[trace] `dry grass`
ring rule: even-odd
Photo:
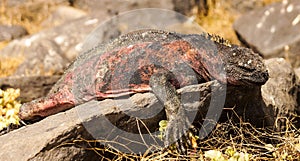
[[[235,44],[239,44],[239,42],[232,28],[232,25],[234,21],[238,16],[237,14],[232,12],[230,9],[230,3],[227,2],[222,0],[215,0],[217,1],[212,0],[208,0],[208,4],[209,8],[207,15],[201,15],[201,14],[197,16],[197,21],[207,32],[219,35],[230,41]]]
[[[266,5],[276,2],[281,2],[283,0],[262,0],[264,5]]]
[[[0,42],[0,50],[6,46],[9,42],[7,41],[4,41]]]
[[[24,60],[25,59],[21,57],[17,58],[15,57],[9,58],[0,56],[0,78],[3,77],[9,76],[10,75],[14,73],[17,68]]]
[[[36,0],[26,1],[25,3],[21,3],[21,5],[10,7],[8,7],[8,0],[1,0],[0,7],[0,23],[2,24],[13,25],[13,24],[20,25],[26,28],[30,34],[36,33],[42,29],[41,22],[43,22],[58,5],[64,4],[66,3],[55,3],[51,1]]]
[[[245,160],[300,160],[300,130],[290,123],[286,130],[279,132],[275,132],[271,130],[262,128],[254,128],[251,124],[242,122],[238,123],[234,123],[230,121],[223,123],[218,123],[216,127],[207,138],[198,141],[198,149],[189,149],[188,155],[182,155],[170,150],[159,150],[153,153],[137,154],[125,154],[116,150],[103,147],[101,144],[108,142],[104,140],[87,140],[83,139],[79,140],[74,140],[71,144],[84,147],[88,147],[86,149],[95,151],[101,158],[105,158],[105,160],[221,160],[220,156],[208,159],[208,152],[213,152],[221,155],[222,160],[226,161],[232,159],[238,161],[239,156],[241,161],[243,156]]]

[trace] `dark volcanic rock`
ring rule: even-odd
[[[293,54],[290,55],[291,60],[297,57],[300,50],[299,45],[300,47],[300,0],[285,0],[280,3],[275,3],[265,7],[265,8],[254,10],[251,12],[240,17],[234,24],[234,28],[238,35],[241,40],[248,46],[257,51],[263,55],[267,58],[274,57],[281,57],[285,55],[287,51]]]
[[[19,88],[21,91],[20,100],[23,102],[27,102],[32,100],[38,98],[45,96],[60,77],[61,76],[19,76],[15,77],[12,77],[0,78],[0,87],[1,89],[10,88]]]
[[[242,120],[244,122],[248,122],[257,127],[264,127],[273,128],[274,120],[274,112],[272,108],[266,106],[266,105],[262,97],[261,88],[260,86],[252,87],[241,87],[229,86],[227,90],[227,94],[226,98],[225,109],[222,116],[221,121],[227,121],[229,118],[238,123]]]
[[[28,34],[27,30],[23,27],[18,25],[9,26],[5,25],[0,25],[0,41],[7,41],[22,37],[23,36]]]
[[[279,130],[285,128],[286,118],[291,118],[296,112],[300,112],[300,109],[297,102],[299,91],[299,80],[296,76],[294,71],[290,64],[282,58],[273,58],[265,61],[265,63],[269,72],[270,77],[266,84],[262,86],[262,95],[267,108],[273,108],[274,114],[274,120],[278,119],[274,124],[276,129]]]

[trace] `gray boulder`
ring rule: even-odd
[[[230,1],[226,1],[232,4],[231,5],[237,12],[238,10],[238,13],[244,14],[258,8],[263,6],[264,4],[264,2],[260,0],[234,0]]]
[[[299,80],[300,78],[300,68],[299,67],[294,69],[295,73]]]
[[[266,105],[266,108],[273,109],[274,113],[274,126],[276,130],[281,130],[285,128],[287,119],[291,119],[296,113],[300,112],[300,109],[297,101],[299,93],[300,88],[299,87],[299,80],[296,75],[290,63],[289,63],[282,58],[273,58],[265,61],[270,77],[266,84],[262,86],[261,90],[263,99]]]
[[[296,75],[298,80],[300,80],[300,68],[295,68],[294,71]],[[300,90],[298,90],[297,99],[298,106],[300,105]],[[300,114],[300,107],[297,108],[296,114],[297,113],[299,116]]]
[[[250,47],[254,50],[258,52],[267,58],[276,57],[284,57],[289,58],[293,64],[300,64],[295,62],[299,59],[298,55],[300,50],[299,45],[300,47],[300,0],[287,0],[279,3],[272,4],[260,9],[254,10],[240,17],[234,24],[234,29],[238,35],[240,39],[245,45]]]
[[[42,22],[42,26],[47,28],[51,27],[58,26],[76,19],[81,18],[85,16],[87,16],[87,14],[85,11],[68,6],[58,6],[51,14],[47,19]]]
[[[24,27],[17,25],[7,26],[9,25],[0,25],[0,41],[8,41],[28,35],[28,33],[26,29]]]
[[[88,17],[84,17],[54,28],[48,29],[27,37],[17,40],[10,42],[7,46],[3,48],[0,52],[1,57],[6,58],[13,58],[20,59],[24,60],[16,70],[14,74],[19,76],[26,75],[43,75],[58,74],[63,72],[66,67],[76,56],[81,51],[80,44],[84,39],[96,26],[98,21],[93,23],[85,23],[94,20],[94,18]]]
[[[59,113],[48,117],[38,122],[21,128],[0,136],[2,150],[0,151],[1,159],[6,160],[82,160],[86,160],[101,157],[91,151],[86,150],[85,147],[78,146],[72,141],[77,140],[82,141],[82,139],[91,140],[100,140],[103,145],[108,145],[123,152],[143,152],[152,145],[162,146],[162,142],[155,137],[159,120],[165,119],[162,105],[158,101],[152,93],[140,93],[128,98],[112,99],[108,99],[101,101],[92,101],[81,105],[64,112]],[[218,82],[207,82],[207,83],[185,87],[177,91],[186,96],[185,103],[188,111],[194,111],[201,107],[200,111],[205,112],[208,110],[204,106],[209,104],[209,102],[212,97],[211,92],[212,86],[218,96],[224,89]],[[198,100],[188,99],[200,92],[202,93]],[[148,135],[150,131],[152,135]]]
[[[106,0],[88,0],[90,1],[82,0],[78,0],[74,1],[71,1],[71,5],[77,8],[81,9],[86,10],[93,15],[97,17],[99,16],[102,17],[112,16],[117,15],[122,12],[129,11],[137,9],[150,8],[159,8],[163,9],[174,10],[182,14],[190,16],[191,15],[194,7],[197,7],[199,4],[197,0],[188,0],[184,1],[174,0],[163,0],[165,1],[157,0],[136,0],[126,1],[118,0],[114,1]]]

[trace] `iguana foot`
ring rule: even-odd
[[[165,146],[171,146],[174,142],[179,153],[186,153],[186,148],[191,146],[191,142],[187,135],[188,135],[188,129],[191,124],[186,116],[184,108],[180,101],[180,97],[177,92],[176,89],[170,82],[172,74],[170,72],[162,71],[163,72],[156,73],[151,76],[150,83],[153,92],[160,101],[163,102],[168,120],[168,124],[166,129],[165,138],[164,142]]]
[[[178,118],[171,120],[168,123],[165,134],[165,138],[164,142],[165,146],[170,146],[175,145],[175,147],[180,154],[186,154],[188,148],[192,146],[192,143],[189,137],[188,138],[189,129],[190,125],[191,125],[189,121],[186,117],[182,117],[182,115],[181,114]]]

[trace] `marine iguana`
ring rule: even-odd
[[[81,55],[70,65],[61,78],[53,87],[46,97],[40,98],[28,103],[23,104],[20,110],[19,117],[24,120],[30,120],[37,116],[45,117],[94,99],[101,100],[108,98],[112,98],[135,93],[152,91],[164,104],[167,117],[169,121],[166,133],[166,139],[165,144],[168,145],[184,133],[177,129],[183,129],[190,123],[183,117],[185,116],[183,108],[180,102],[180,96],[177,95],[176,89],[185,86],[214,80],[236,86],[259,86],[264,84],[268,79],[268,73],[261,57],[250,49],[231,44],[218,36],[207,34],[182,34],[160,30],[147,29],[132,32],[122,36],[108,43],[101,44]]]

